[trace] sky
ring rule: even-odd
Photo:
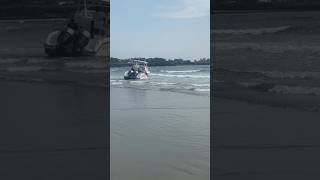
[[[169,59],[179,58],[192,60],[202,58],[210,58],[210,0],[110,0],[110,25],[111,57],[121,58],[140,57],[150,58],[153,57],[159,57]]]

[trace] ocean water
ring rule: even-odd
[[[320,12],[272,12],[244,13],[216,14],[211,17],[213,30],[211,28],[212,38],[213,64],[212,69],[213,77],[213,110],[214,116],[212,134],[213,178],[218,179],[319,179],[318,166],[315,162],[319,157],[317,153],[319,138],[319,128],[320,86],[319,80],[320,64],[319,58],[320,52]]]
[[[194,94],[195,95],[208,96],[210,92],[210,65],[186,65],[184,66],[160,66],[150,67],[149,69],[151,73],[148,80],[144,81],[128,81],[123,79],[124,72],[130,68],[128,67],[112,67],[110,70],[110,83],[112,87],[121,88],[132,88],[150,90],[168,91],[175,92]]]
[[[320,12],[275,12],[273,13],[251,13],[229,14],[217,14],[212,17],[213,27],[211,31],[213,38],[213,45],[214,55],[213,59],[214,63],[213,70],[215,82],[214,86],[215,90],[215,96],[230,98],[235,100],[251,102],[275,106],[290,107],[306,110],[318,111],[320,102],[320,85],[319,81],[320,77],[320,63],[319,59],[320,51],[320,43],[319,39],[320,31]]]

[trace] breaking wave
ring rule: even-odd
[[[163,82],[150,82],[150,84],[155,85],[176,85],[177,83]]]
[[[293,79],[320,79],[320,72],[312,71],[266,71],[260,70],[262,71],[245,70],[229,69],[225,69],[222,68],[214,70],[217,71],[225,72],[242,73],[250,73],[255,75],[261,75],[270,78],[275,78],[286,79],[284,78]]]
[[[106,68],[107,66],[106,62],[95,62],[89,61],[86,61],[82,62],[66,62],[65,65],[66,67],[71,68]]]
[[[179,75],[169,74],[165,74],[151,73],[151,75],[158,76],[166,77],[170,77],[185,78],[210,78],[210,76],[208,75]]]
[[[204,89],[200,88],[195,88],[194,91],[203,92],[210,92],[210,89],[206,88],[205,89],[203,88]]]
[[[277,93],[282,94],[291,94],[312,95],[319,96],[320,94],[320,87],[311,87],[293,86],[281,85],[277,85],[270,89],[269,88],[269,92]]]
[[[211,85],[207,84],[192,84],[192,86],[201,87],[209,87]]]
[[[161,70],[160,72],[171,73],[192,73],[199,72],[202,70],[190,70],[176,71],[165,70]]]
[[[111,85],[122,85],[124,83],[122,82],[111,82]]]
[[[26,59],[19,58],[21,59],[17,58],[7,58],[3,59],[1,58],[0,60],[0,64],[11,64],[21,62],[25,60]]]
[[[264,75],[265,76],[273,78],[299,78],[303,79],[308,78],[312,78],[316,79],[320,78],[320,72],[312,72],[308,71],[300,72],[296,72],[292,71],[290,72],[272,71],[257,71],[257,73],[260,73]]]
[[[21,28],[22,27],[14,26],[8,26],[0,28],[0,30],[11,31],[16,30],[20,30]]]
[[[224,29],[212,30],[212,33],[217,34],[226,34],[239,35],[243,35],[247,34],[252,35],[267,34],[271,34],[280,32],[285,31],[291,28],[291,26],[280,26],[280,27],[262,28],[243,29]]]
[[[44,69],[43,67],[29,66],[25,66],[21,67],[10,67],[6,68],[6,71],[9,72],[35,72],[40,71]]]

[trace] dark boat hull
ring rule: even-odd
[[[127,71],[124,76],[124,79],[127,80],[144,80],[148,78],[148,75],[145,73],[133,71]]]

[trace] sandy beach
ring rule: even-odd
[[[0,80],[1,87],[0,94],[1,98],[0,107],[1,116],[0,145],[0,178],[3,179],[98,179],[106,179],[108,176],[108,143],[107,139],[109,130],[108,125],[106,94],[106,88],[78,86],[67,84],[33,83],[32,82],[10,81]]]
[[[111,180],[118,180],[129,179],[133,180],[162,179],[173,180],[208,180],[210,177],[210,152],[209,105],[209,100],[208,96],[199,96],[181,93],[155,90],[144,90],[132,88],[111,88]]]
[[[320,160],[318,154],[320,147],[318,140],[320,136],[318,128],[320,124],[319,119],[319,113],[288,108],[270,107],[271,106],[253,104],[218,98],[214,98],[215,103],[213,122],[214,127],[213,132],[212,162],[214,174],[212,175],[217,179],[298,179],[308,178],[317,179],[320,175],[318,169],[320,168],[318,162]]]

